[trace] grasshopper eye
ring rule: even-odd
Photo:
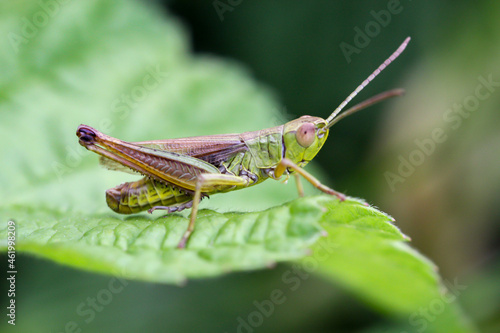
[[[299,145],[305,148],[309,147],[314,141],[315,139],[315,125],[311,123],[303,123],[299,128],[296,133],[297,143],[298,141]]]

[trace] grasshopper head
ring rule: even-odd
[[[284,125],[284,134],[283,138],[285,147],[285,157],[289,159],[300,166],[304,166],[313,159],[322,147],[328,136],[328,129],[324,129],[327,123],[323,118],[308,116],[304,116],[289,122]]]

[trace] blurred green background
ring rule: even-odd
[[[403,232],[412,238],[412,246],[435,262],[444,281],[457,281],[467,287],[458,295],[464,311],[483,332],[500,332],[500,208],[498,204],[500,193],[500,94],[498,85],[492,84],[489,96],[467,111],[459,111],[460,105],[472,101],[484,79],[500,82],[500,3],[488,1],[400,1],[397,12],[390,15],[387,22],[347,59],[340,46],[346,43],[356,47],[357,28],[363,30],[395,1],[342,2],[338,1],[219,1],[172,1],[143,1],[161,16],[173,15],[181,22],[191,43],[189,47],[198,55],[212,55],[240,65],[278,99],[282,117],[272,115],[267,119],[251,119],[256,115],[252,111],[241,114],[241,125],[233,131],[255,130],[255,124],[277,125],[282,120],[306,114],[325,117],[409,35],[413,38],[407,50],[355,99],[360,101],[384,90],[400,87],[407,91],[404,97],[383,103],[343,121],[334,127],[325,146],[314,161],[324,178],[336,189],[349,195],[361,197],[393,216]],[[233,274],[220,278],[190,282],[183,288],[127,281],[124,289],[88,323],[74,311],[79,304],[108,286],[111,278],[74,270],[21,255],[18,259],[19,271],[30,273],[18,275],[18,319],[23,325],[10,331],[41,332],[63,332],[67,322],[75,321],[83,332],[234,332],[239,324],[236,318],[254,311],[253,301],[264,299],[282,283],[280,277],[287,267],[279,266],[273,270]],[[407,318],[391,318],[360,302],[347,292],[316,277],[309,277],[255,332],[411,332]],[[403,160],[421,156],[422,161],[397,182],[387,182],[388,172],[397,175]],[[153,139],[141,126],[130,133],[109,133],[128,141]],[[7,92],[12,81],[7,61],[2,62],[0,99]],[[430,143],[428,154],[415,153],[422,150],[416,142],[428,142],[437,128],[446,135],[446,141]],[[58,118],[45,118],[42,104],[38,117],[43,120],[39,125],[57,133]],[[44,60],[24,53],[26,61],[52,75],[50,67],[43,68]],[[9,15],[9,5],[3,0],[2,17],[19,25],[20,19]],[[142,29],[127,20],[114,20],[113,27],[127,26],[132,31]],[[89,33],[100,37],[114,32],[89,26]],[[65,62],[68,54],[78,59],[68,44],[58,61]],[[276,184],[273,192],[290,192],[294,186]],[[227,195],[210,201],[210,209],[229,199]],[[4,48],[0,53],[5,60],[12,59],[12,51]],[[184,127],[197,121],[186,112]],[[4,144],[21,150],[26,147],[4,140]],[[201,134],[215,134],[208,125]],[[153,118],[142,123],[160,126]],[[88,162],[96,173],[95,158]],[[73,78],[66,78],[59,85],[71,83]],[[17,73],[31,73],[30,66]],[[57,32],[62,36],[70,32],[62,29]],[[128,35],[117,36],[126,42]],[[186,135],[197,135],[186,129]],[[3,319],[0,328],[7,328]],[[67,140],[76,142],[76,136]]]

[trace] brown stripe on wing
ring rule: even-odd
[[[140,145],[146,147],[164,150],[169,152],[173,152],[198,158],[214,165],[218,165],[223,161],[228,159],[235,154],[239,152],[249,150],[245,144],[240,138],[240,134],[226,134],[224,135],[219,135],[201,136],[175,139],[159,140],[152,141],[134,142],[134,144]]]

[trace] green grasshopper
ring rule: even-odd
[[[401,54],[410,40],[409,36],[390,57],[382,64],[338,106],[326,120],[311,116],[302,116],[283,125],[257,131],[235,134],[215,135],[129,143],[106,135],[87,125],[80,125],[76,132],[80,144],[89,150],[101,155],[101,164],[110,169],[129,172],[130,169],[145,176],[141,180],[124,183],[106,191],[107,204],[113,211],[123,214],[132,214],[146,210],[150,213],[157,209],[165,210],[169,213],[192,207],[189,225],[177,247],[184,249],[194,229],[199,203],[203,198],[213,194],[232,191],[256,185],[269,178],[277,180],[283,176],[296,175],[298,194],[303,197],[299,174],[321,191],[338,197],[342,202],[346,196],[322,184],[314,177],[302,168],[315,157],[327,139],[330,127],[341,119],[366,107],[391,97],[400,95],[404,92],[398,89],[385,92],[375,96],[355,106],[340,114],[343,108],[370,82],[386,67]]]

